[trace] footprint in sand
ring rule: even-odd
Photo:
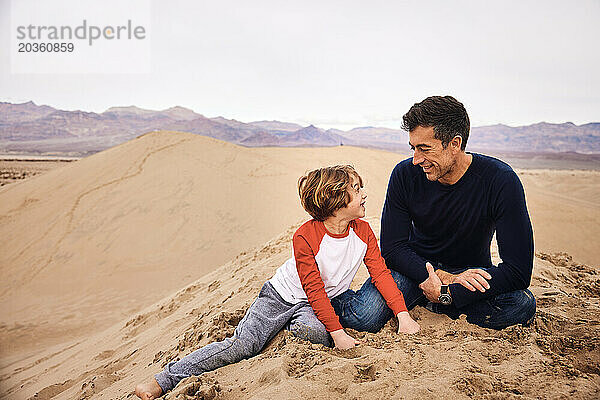
[[[192,376],[194,377],[187,378],[181,381],[174,389],[161,399],[176,399],[183,398],[188,399],[188,398],[208,400],[212,400],[216,399],[221,390],[220,386],[214,379],[203,376]]]
[[[377,377],[376,376],[376,368],[374,364],[355,364],[356,372],[354,382],[361,383],[374,381]]]

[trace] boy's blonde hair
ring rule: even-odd
[[[351,176],[355,176],[358,180],[361,188],[363,185],[363,181],[352,165],[336,165],[317,169],[309,172],[298,180],[298,188],[299,194],[303,208],[315,219],[319,221],[323,221],[331,216],[339,209],[347,206],[351,199],[350,194],[348,190],[351,186]]]

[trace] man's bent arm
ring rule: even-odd
[[[413,251],[408,244],[409,238],[409,234],[412,223],[405,199],[406,191],[403,185],[399,172],[399,165],[392,172],[388,186],[381,222],[380,242],[382,253],[386,263],[389,268],[397,271],[415,281],[419,283],[424,281],[429,277],[425,266],[426,260]]]
[[[485,269],[493,278],[489,280],[490,288],[484,292],[477,291],[473,292],[459,284],[449,285],[454,304],[459,308],[473,302],[499,294],[528,288],[530,284],[533,266],[533,260],[534,252],[532,227],[527,209],[523,187],[517,175],[512,171],[505,171],[498,176],[495,187],[492,213],[496,224],[496,239],[498,243],[499,254],[502,261],[498,266]]]

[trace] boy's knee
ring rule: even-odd
[[[297,323],[290,327],[290,332],[295,336],[300,338],[311,342],[317,344],[321,344],[327,346],[331,346],[331,338],[324,326],[316,326],[308,325],[301,323]]]
[[[232,337],[225,340],[230,342],[230,346],[228,350],[231,355],[233,360],[250,358],[258,354],[262,349],[263,345],[259,341],[254,338],[248,337],[242,337],[235,335]]]
[[[381,295],[375,296],[369,299],[363,299],[360,306],[353,309],[357,320],[356,330],[374,333],[379,332],[387,322],[393,315],[387,304]]]

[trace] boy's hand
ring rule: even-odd
[[[404,311],[397,314],[399,324],[398,329],[398,333],[404,333],[413,334],[419,331],[420,327],[418,323],[412,319],[408,312]]]
[[[350,349],[354,347],[360,343],[359,341],[353,338],[346,333],[343,328],[329,333],[332,337],[335,344],[335,348],[343,350]]]

